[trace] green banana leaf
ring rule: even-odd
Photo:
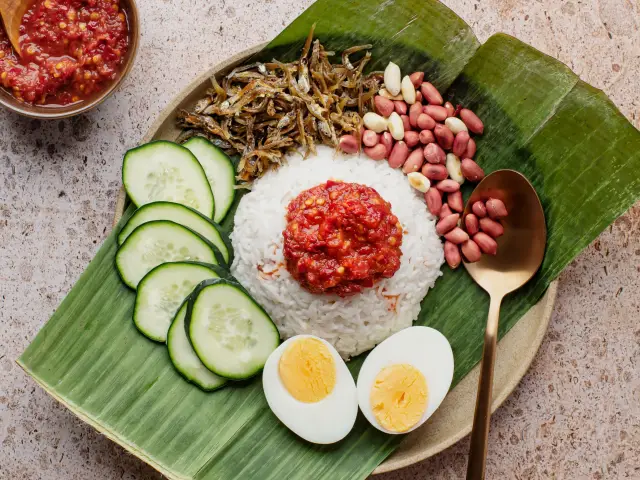
[[[486,125],[485,134],[478,139],[478,162],[489,172],[503,167],[519,170],[533,182],[543,203],[548,227],[548,246],[542,269],[525,288],[507,298],[502,309],[500,335],[506,333],[538,299],[567,264],[591,241],[640,197],[640,133],[630,125],[603,93],[581,82],[566,66],[507,35],[495,35],[481,46],[466,23],[436,0],[351,0],[319,0],[297,19],[260,54],[260,58],[296,59],[312,24],[316,22],[316,34],[328,48],[338,52],[354,44],[373,43],[374,69],[380,69],[391,59],[406,71],[425,70],[429,79],[454,102],[476,110]],[[41,386],[86,421],[171,478],[219,479],[356,479],[368,476],[398,445],[400,437],[381,434],[360,415],[354,429],[344,441],[330,447],[304,443],[277,421],[265,403],[259,378],[208,394],[183,381],[172,368],[165,348],[142,337],[131,322],[134,294],[121,283],[113,265],[117,244],[113,233],[52,317],[17,361]],[[417,323],[436,327],[449,338],[455,355],[455,383],[459,382],[480,359],[488,299],[463,270],[446,271],[425,300]],[[363,355],[348,364],[355,376],[363,360]]]

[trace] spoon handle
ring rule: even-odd
[[[496,356],[499,316],[502,297],[492,296],[491,298],[487,324],[485,332],[483,354],[481,362],[478,389],[472,433],[471,434],[470,449],[466,480],[480,480],[484,479],[489,429],[491,412],[492,392],[494,365]]]
[[[10,41],[12,46],[17,53],[21,55],[19,40],[20,38],[20,33],[19,31],[23,16],[33,2],[22,0],[0,0],[0,12],[7,36]]]

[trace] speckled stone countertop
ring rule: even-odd
[[[111,228],[123,151],[136,145],[163,107],[200,72],[234,53],[273,37],[310,4],[312,0],[221,0],[210,2],[190,0],[140,0],[142,39],[136,66],[119,91],[101,107],[85,116],[58,122],[38,122],[0,111],[0,479],[160,479],[159,474],[86,425],[44,393],[14,362],[75,282]],[[573,479],[640,478],[640,207],[639,203],[597,238],[561,275],[557,304],[546,338],[528,374],[492,419],[487,478],[530,479],[544,478]],[[497,31],[509,33],[568,64],[584,80],[604,90],[636,127],[640,127],[640,0],[444,0],[448,5],[469,23],[482,42]],[[404,470],[380,476],[380,480],[464,478],[468,440],[464,440],[437,456]]]

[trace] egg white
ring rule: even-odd
[[[357,382],[358,400],[361,411],[372,425],[383,432],[391,434],[404,434],[419,428],[435,411],[440,405],[448,392],[453,378],[454,362],[452,349],[446,337],[436,330],[432,328],[421,326],[415,326],[404,329],[386,339],[370,352],[363,364],[359,374]],[[427,407],[422,417],[416,425],[404,432],[396,432],[385,429],[377,422],[371,406],[370,397],[372,387],[376,377],[382,369],[395,364],[410,364],[421,372],[426,379],[428,395]]]
[[[352,429],[356,419],[358,410],[358,403],[356,386],[353,378],[345,363],[333,346],[326,341],[318,337],[310,335],[299,335],[291,338],[282,343],[268,358],[263,371],[263,389],[268,404],[273,412],[283,424],[300,437],[310,442],[318,444],[329,444],[337,442],[344,438]],[[305,403],[294,398],[288,391],[281,380],[278,368],[281,357],[290,343],[303,338],[314,338],[325,344],[333,356],[336,372],[336,382],[333,390],[326,398],[314,403]]]

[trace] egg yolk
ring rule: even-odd
[[[287,391],[297,400],[307,403],[315,403],[327,397],[334,389],[336,382],[336,369],[334,359],[327,346],[317,338],[303,338],[291,343],[280,358],[279,365],[279,375]]]
[[[387,430],[395,432],[405,432],[417,424],[425,413],[427,407],[428,391],[425,377],[418,369],[408,364],[397,364],[383,368],[376,377],[370,393],[370,402],[375,417],[379,425]]]

